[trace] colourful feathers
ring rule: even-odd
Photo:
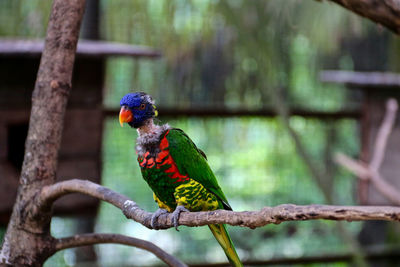
[[[173,212],[174,223],[177,228],[180,211],[203,211],[221,209],[232,210],[212,171],[207,162],[205,155],[182,130],[171,128],[167,125],[155,125],[152,118],[156,115],[154,103],[149,95],[142,93],[133,93],[123,97],[121,101],[120,123],[126,122],[132,127],[138,128],[139,135],[136,148],[139,162],[143,177],[154,193],[154,198],[160,209],[153,215],[152,226],[156,228],[155,222],[158,216],[166,211]],[[233,266],[242,266],[242,265],[224,225],[209,225],[210,229],[222,248]]]
[[[192,211],[203,211],[221,209],[225,209],[232,210],[215,177],[206,160],[204,153],[198,149],[188,136],[181,129],[168,129],[161,137],[157,148],[153,148],[154,154],[148,151],[142,156],[138,156],[138,160],[141,167],[143,176],[155,194],[155,199],[159,206],[170,211],[174,210],[178,206],[182,206]],[[228,234],[224,225],[209,225],[210,229],[225,252],[230,262],[235,266],[242,266],[233,244]]]

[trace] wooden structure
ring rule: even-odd
[[[391,97],[396,98],[400,103],[400,75],[394,73],[372,72],[329,71],[322,71],[320,77],[322,81],[344,84],[351,89],[361,90],[363,99],[362,107],[361,126],[361,160],[369,163],[378,130],[384,117],[386,100]],[[384,160],[381,166],[380,171],[381,175],[391,185],[400,192],[400,180],[398,179],[400,156],[400,119],[398,116],[392,132],[389,138]],[[360,204],[369,205],[393,205],[366,181],[359,181],[358,193]]]
[[[101,183],[101,148],[104,114],[102,104],[102,93],[106,58],[110,56],[121,56],[155,58],[160,56],[159,52],[146,47],[141,47],[97,41],[82,41],[78,44],[77,55],[73,76],[72,89],[66,114],[62,142],[59,154],[59,161],[57,179],[61,180],[75,178],[89,179],[97,183]],[[39,40],[0,40],[0,180],[0,223],[7,223],[15,199],[21,166],[24,154],[24,145],[28,128],[31,98],[31,94],[33,90],[44,42]],[[55,213],[60,215],[93,214],[97,212],[98,201],[82,195],[75,195],[64,198],[55,204]]]

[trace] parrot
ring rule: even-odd
[[[207,162],[207,158],[204,152],[198,148],[183,130],[171,127],[167,124],[159,125],[154,123],[154,119],[158,114],[153,98],[148,94],[143,92],[127,93],[120,101],[119,121],[122,128],[125,122],[131,127],[137,129],[138,135],[136,142],[137,159],[143,177],[153,192],[153,197],[159,208],[151,217],[151,227],[158,230],[157,219],[161,214],[172,213],[174,227],[178,230],[178,221],[181,212],[211,211],[219,209],[232,210],[213,172]],[[224,251],[231,265],[236,267],[243,266],[224,224],[210,224],[209,227],[212,233]]]

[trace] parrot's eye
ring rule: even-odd
[[[141,110],[145,109],[145,104],[141,104],[139,108]]]

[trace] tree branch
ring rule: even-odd
[[[346,168],[354,174],[361,179],[369,179],[377,190],[385,197],[394,204],[400,206],[400,195],[398,190],[388,183],[381,176],[378,172],[372,170],[366,166],[341,153],[337,153],[335,157],[335,161],[339,164]]]
[[[344,167],[355,175],[359,178],[363,180],[368,180],[370,175],[370,171],[365,163],[358,161],[354,160],[346,155],[342,153],[336,153],[334,158],[336,163]]]
[[[337,153],[335,157],[335,161],[356,175],[359,179],[370,180],[377,190],[385,197],[395,205],[400,205],[400,192],[394,187],[385,181],[379,173],[379,169],[383,161],[387,143],[389,137],[395,122],[398,105],[397,100],[390,98],[386,104],[386,112],[382,123],[379,129],[376,137],[372,159],[369,165],[363,164],[362,162],[358,162],[343,154]]]
[[[398,105],[397,101],[392,98],[387,101],[386,106],[386,112],[381,126],[378,131],[374,148],[374,151],[372,159],[369,165],[372,171],[378,172],[381,165],[383,161],[386,148],[388,139],[393,127],[395,122]]]
[[[75,247],[108,243],[121,244],[136,247],[146,250],[152,253],[167,264],[168,266],[177,267],[187,267],[187,265],[171,255],[166,252],[154,244],[148,241],[118,234],[84,234],[76,235],[69,237],[57,239],[55,241],[55,247],[56,251]]]
[[[382,206],[345,206],[323,205],[310,205],[302,206],[290,204],[284,204],[274,207],[265,207],[258,211],[251,211],[235,212],[222,210],[203,212],[182,212],[179,220],[179,224],[189,226],[201,226],[209,224],[220,224],[224,223],[236,226],[248,227],[252,229],[270,224],[279,224],[286,221],[298,221],[322,219],[331,220],[356,221],[375,220],[396,221],[400,221],[400,207]],[[92,196],[110,203],[122,210],[126,217],[134,220],[151,229],[150,221],[152,214],[143,210],[133,201],[124,196],[104,187],[89,181],[75,179],[58,183],[45,187],[39,197],[39,206],[45,206],[49,205],[58,198],[64,195],[75,192],[81,193]],[[172,218],[172,214],[165,214],[158,217],[158,224],[164,229],[173,227]]]
[[[367,18],[377,23],[382,25],[397,34],[400,34],[400,0],[330,0],[359,15]]]

